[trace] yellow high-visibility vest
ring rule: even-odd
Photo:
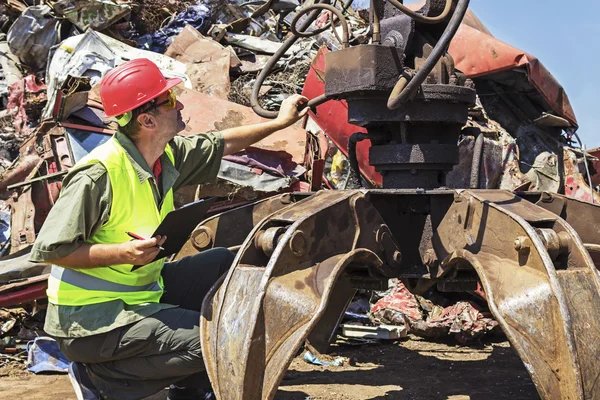
[[[112,202],[109,219],[86,243],[95,244],[123,243],[132,239],[125,232],[130,231],[148,239],[168,213],[174,209],[173,194],[172,188],[165,195],[162,205],[159,210],[155,202],[150,182],[147,180],[141,183],[123,147],[113,138],[104,144],[96,148],[76,164],[75,169],[80,166],[98,162],[102,163],[107,170],[112,190]],[[53,266],[48,282],[47,296],[50,302],[58,305],[77,306],[107,302],[119,299],[130,305],[152,302],[159,302],[163,292],[161,272],[164,262],[163,258],[132,271],[132,264],[122,264],[96,268],[76,269]],[[174,158],[171,148],[167,144],[165,151],[169,159],[174,163]]]

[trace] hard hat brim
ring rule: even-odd
[[[179,84],[182,83],[182,79],[178,78],[171,78],[166,80],[166,87],[164,92],[163,92],[158,95],[162,94],[167,91]]]
[[[183,82],[181,78],[174,78],[166,79],[165,86],[163,90],[158,93],[146,102],[146,103],[151,101],[158,97],[179,84]],[[132,108],[122,113],[109,115],[105,109],[105,113],[106,117],[110,118],[118,116],[130,111],[135,108],[136,108],[142,105],[138,105],[138,106]]]

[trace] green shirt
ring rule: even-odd
[[[30,256],[30,261],[43,262],[64,257],[70,254],[83,244],[108,220],[112,201],[112,190],[106,170],[100,162],[86,167],[73,169],[64,179],[61,194],[48,216],[37,237]],[[115,137],[126,151],[141,182],[149,179],[157,205],[161,204],[163,196],[172,187],[174,191],[184,186],[214,181],[218,172],[224,147],[223,137],[220,133],[177,136],[169,143],[173,151],[175,162],[173,166],[165,153],[160,157],[162,172],[157,183],[152,171],[137,148],[127,136],[117,132]],[[49,303],[44,329],[49,334],[56,337],[82,337],[107,332],[118,327],[132,323],[166,308],[176,307],[168,304],[150,303],[131,306],[119,300],[110,302],[83,306],[59,306]]]

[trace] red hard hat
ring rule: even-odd
[[[159,96],[183,81],[178,78],[166,79],[156,65],[150,59],[142,58],[128,61],[120,65],[107,73],[102,79],[100,89],[100,94],[107,118],[123,114],[134,109],[147,102]]]

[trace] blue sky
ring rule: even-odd
[[[488,28],[495,37],[536,56],[557,79],[565,89],[570,100],[579,124],[579,135],[588,149],[600,147],[600,56],[598,52],[600,48],[600,23],[597,18],[600,13],[600,2],[590,0],[569,2],[554,0],[471,0],[470,7]]]

